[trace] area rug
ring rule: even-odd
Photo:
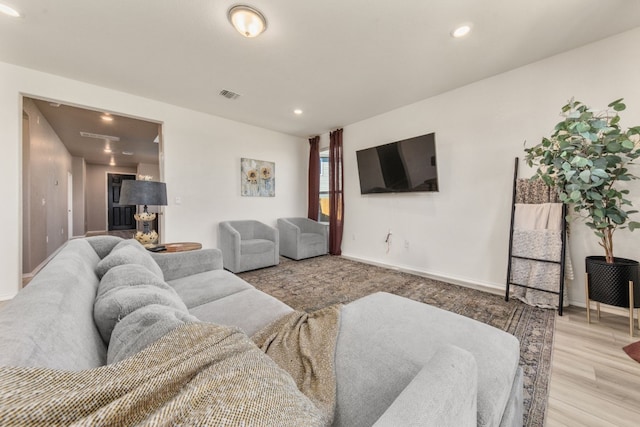
[[[531,307],[513,299],[508,302],[501,296],[446,283],[415,275],[362,263],[335,256],[324,256],[299,261],[293,261],[282,257],[278,266],[243,273],[238,275],[257,288],[277,298],[297,310],[313,311],[337,303],[345,304],[364,296],[380,291],[392,293],[439,307],[474,319],[501,329],[516,336],[520,341],[520,364],[524,372],[524,427],[543,427],[548,397],[555,318],[555,311]]]
[[[623,347],[623,349],[627,354],[629,357],[636,361],[640,363],[640,341],[633,343]]]

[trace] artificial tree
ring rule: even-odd
[[[541,143],[530,148],[525,148],[527,164],[531,167],[537,167],[534,178],[540,178],[548,185],[557,189],[561,202],[572,204],[575,212],[586,219],[586,225],[591,228],[600,240],[599,244],[604,248],[606,263],[614,263],[614,254],[613,235],[616,230],[627,228],[632,231],[636,228],[640,228],[640,222],[630,220],[629,215],[638,211],[632,210],[632,202],[626,198],[629,193],[629,189],[621,189],[616,186],[619,182],[630,181],[637,178],[629,169],[633,161],[640,156],[640,126],[629,127],[625,131],[620,125],[620,112],[626,108],[622,98],[612,102],[605,111],[595,112],[583,103],[573,99],[562,108],[563,120],[556,125],[553,134],[548,138],[543,138]]]

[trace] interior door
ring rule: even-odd
[[[135,179],[136,175],[114,174],[109,173],[107,186],[108,204],[108,231],[136,229],[136,223],[134,217],[136,210],[136,205],[119,205],[121,185],[124,180]]]

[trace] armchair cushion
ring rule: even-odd
[[[240,245],[240,251],[241,255],[248,254],[259,254],[273,251],[274,247],[274,242],[272,241],[261,239],[252,239],[250,240],[245,240],[241,241]]]

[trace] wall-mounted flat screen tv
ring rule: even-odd
[[[428,134],[361,150],[356,152],[361,194],[411,192],[421,192],[438,191],[438,185],[435,140],[435,133]]]

